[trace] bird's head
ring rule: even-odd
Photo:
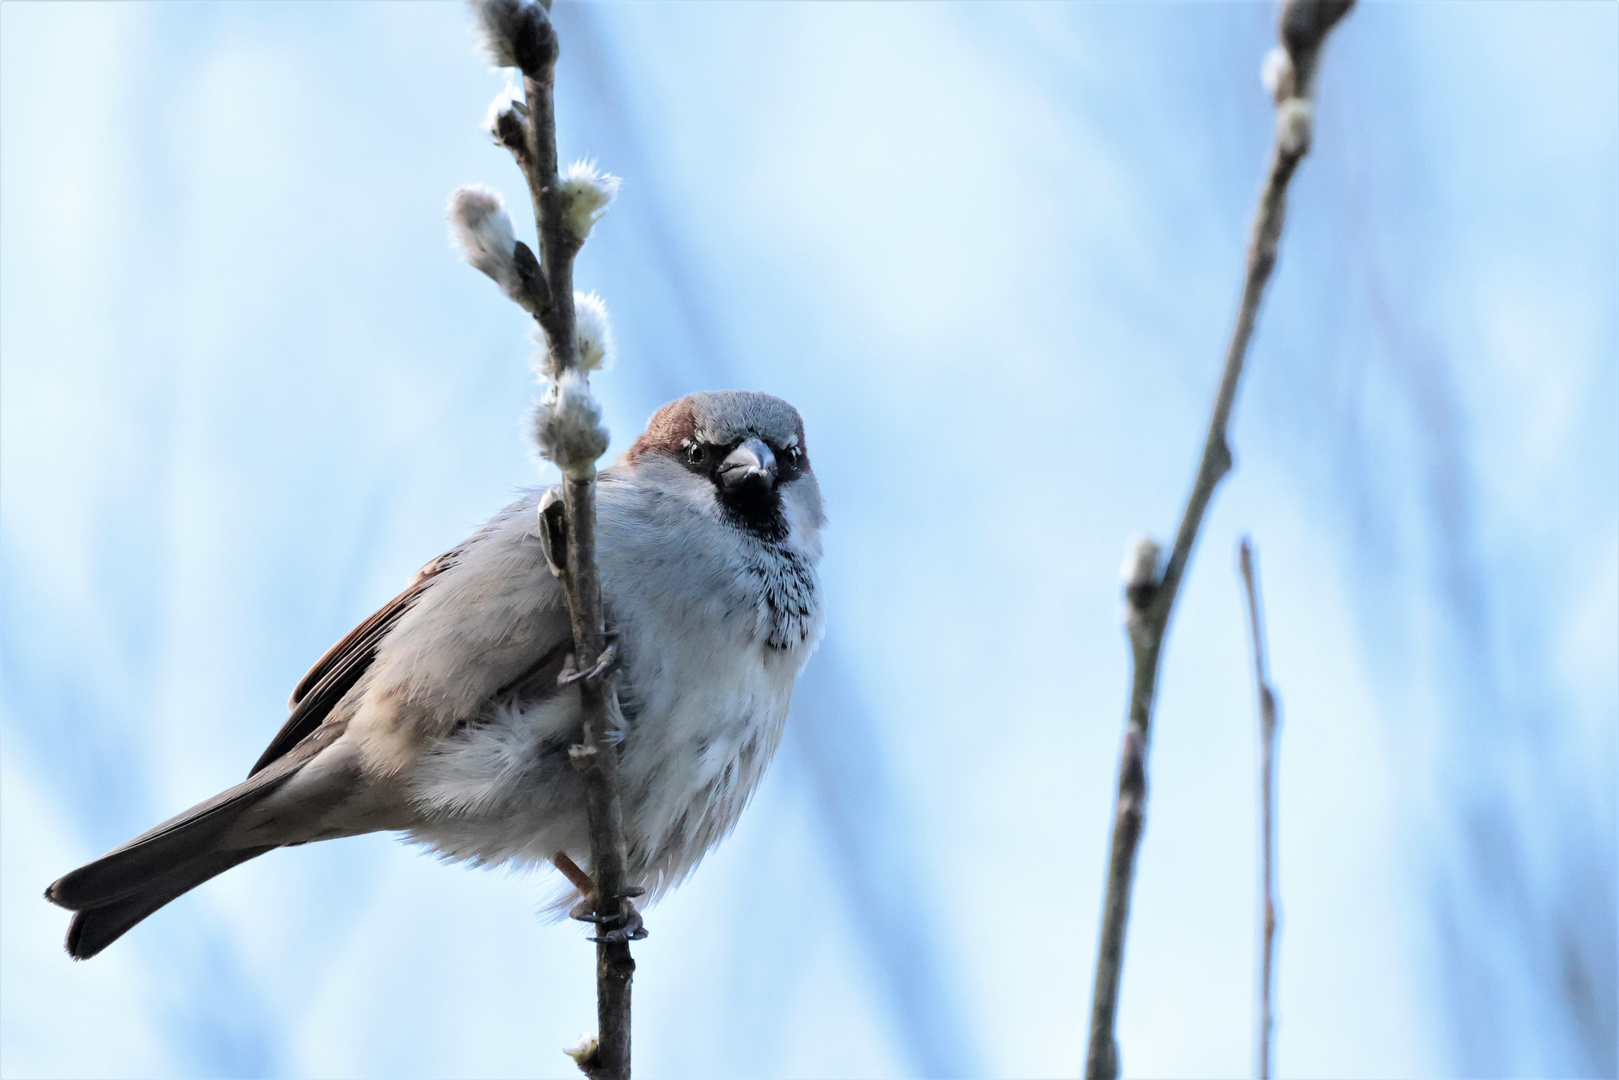
[[[802,420],[795,408],[780,398],[757,392],[723,391],[694,393],[662,407],[649,422],[648,427],[623,456],[627,467],[676,463],[693,479],[702,481],[727,519],[749,532],[768,540],[783,540],[798,527],[818,529],[822,521],[818,487],[809,462]]]

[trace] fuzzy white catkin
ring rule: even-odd
[[[577,360],[580,369],[587,372],[604,369],[610,366],[615,356],[616,347],[605,303],[598,294],[576,292],[574,296],[575,308],[575,341]]]
[[[1149,537],[1143,535],[1133,539],[1127,548],[1120,572],[1123,595],[1121,610],[1121,621],[1133,638],[1143,626],[1148,590],[1156,583],[1161,549],[1159,544]]]
[[[1276,45],[1265,56],[1261,66],[1261,83],[1274,100],[1279,102],[1287,97],[1292,96],[1293,68],[1291,58],[1284,47]]]
[[[534,412],[533,427],[535,442],[542,456],[567,473],[591,466],[607,450],[608,434],[601,424],[601,410],[593,397],[585,373],[577,369],[569,369],[552,381]]]
[[[457,189],[452,195],[448,209],[453,238],[468,262],[494,280],[509,293],[513,289],[516,278],[514,254],[516,243],[511,222],[499,194],[482,185],[473,185]]]
[[[1300,155],[1307,151],[1311,141],[1313,126],[1313,105],[1308,99],[1289,97],[1277,106],[1277,133],[1278,143],[1282,151],[1290,155]]]
[[[493,135],[497,132],[497,122],[502,114],[511,111],[525,99],[522,88],[509,79],[499,95],[491,102],[484,121],[483,129]]]
[[[581,1035],[574,1046],[563,1051],[566,1054],[582,1067],[586,1061],[594,1057],[598,1051],[598,1038],[593,1035]]]
[[[594,161],[582,160],[571,165],[563,176],[560,188],[567,200],[563,223],[578,240],[584,240],[616,195],[621,184],[620,178],[599,172]]]
[[[531,0],[473,0],[472,5],[475,13],[480,44],[487,59],[494,67],[519,67],[516,51],[516,38]]]
[[[1161,549],[1157,542],[1146,536],[1139,536],[1130,542],[1120,571],[1122,584],[1126,589],[1142,587],[1153,583],[1156,577],[1158,562]]]

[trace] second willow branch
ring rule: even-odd
[[[1313,93],[1318,58],[1330,30],[1349,10],[1354,0],[1287,0],[1280,15],[1279,44],[1266,61],[1266,78],[1274,96],[1276,128],[1267,175],[1252,228],[1243,291],[1196,476],[1168,560],[1159,571],[1160,547],[1152,540],[1142,539],[1128,557],[1125,574],[1126,626],[1131,652],[1132,676],[1098,946],[1085,1072],[1088,1078],[1113,1078],[1119,1075],[1119,1056],[1115,1032],[1125,939],[1136,858],[1144,824],[1147,793],[1146,761],[1160,660],[1171,615],[1205,512],[1217,486],[1232,467],[1227,429],[1263,294],[1275,264],[1284,220],[1286,190],[1311,141],[1314,114]]]

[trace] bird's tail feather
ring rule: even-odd
[[[295,770],[266,771],[170,819],[96,860],[66,875],[46,889],[46,899],[78,913],[71,925],[66,944],[68,953],[78,960],[93,956],[158,908],[218,874],[279,845],[222,846],[227,833],[240,818],[289,779]]]
[[[71,922],[66,941],[66,950],[73,959],[87,959],[97,954],[145,918],[177,897],[228,869],[273,849],[273,845],[239,849],[217,851],[193,860],[159,876],[147,879],[132,892],[112,901],[78,910]]]

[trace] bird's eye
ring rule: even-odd
[[[795,446],[786,448],[782,453],[789,465],[795,466],[799,463],[801,456],[801,451]]]
[[[685,449],[687,461],[693,465],[703,465],[707,458],[707,448],[701,443],[692,442],[688,444]]]

